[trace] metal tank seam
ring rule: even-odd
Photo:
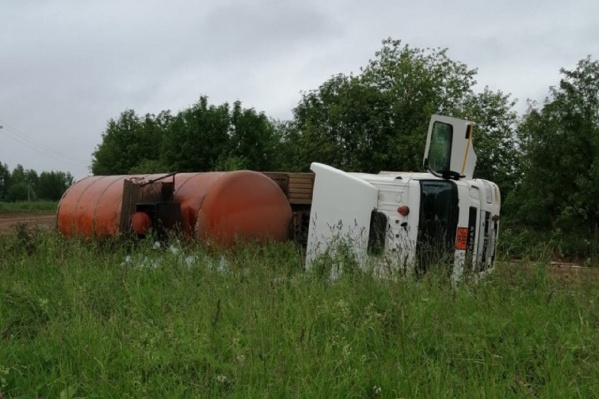
[[[62,205],[62,201],[75,184],[73,183],[62,195],[59,201],[55,214],[55,228],[58,229],[59,227],[59,222],[58,222],[60,211]],[[82,179],[78,182],[77,183],[81,182],[89,178],[90,177],[85,177],[87,178]]]
[[[178,187],[176,191],[177,191],[183,187],[191,180],[197,176],[203,173],[207,173],[205,172],[195,172],[194,175],[189,178],[179,187]],[[177,177],[176,176],[178,173],[173,176]]]
[[[124,175],[119,175],[117,179],[112,182],[108,184],[99,196],[94,207],[94,211],[92,219],[92,236],[95,236],[96,230],[96,216],[98,205],[100,202],[103,196],[110,187],[117,182],[121,181],[122,182],[127,177]]]
[[[76,231],[77,229],[76,219],[77,215],[77,211],[79,204],[80,201],[82,197],[88,189],[94,185],[94,184],[108,176],[100,176],[99,179],[93,181],[82,191],[75,204],[74,209],[73,220],[74,218],[73,223],[75,225]]]

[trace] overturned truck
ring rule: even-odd
[[[57,222],[60,232],[68,236],[104,237],[118,235],[143,237],[151,232],[161,239],[170,231],[175,231],[188,237],[228,247],[240,241],[255,241],[259,242],[293,240],[306,247],[306,267],[310,267],[321,256],[330,253],[342,241],[361,265],[375,265],[379,270],[422,273],[432,264],[440,262],[451,266],[454,276],[459,277],[466,269],[478,273],[486,273],[493,268],[498,232],[501,199],[499,188],[493,182],[473,178],[476,159],[472,143],[473,122],[436,115],[430,121],[423,162],[424,172],[382,172],[378,174],[350,173],[319,163],[311,164],[312,173],[263,173],[248,171],[109,176],[92,176],[79,181],[69,188],[60,201],[57,212]]]

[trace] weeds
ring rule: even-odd
[[[432,268],[422,277],[380,279],[373,273],[354,266],[350,259],[323,259],[323,273],[304,272],[300,251],[293,245],[247,246],[231,252],[219,252],[197,245],[180,245],[173,241],[167,248],[155,249],[150,241],[131,247],[87,241],[67,240],[48,230],[28,234],[35,251],[13,251],[18,235],[0,237],[0,394],[5,398],[116,397],[368,397],[598,397],[599,381],[596,371],[599,366],[599,289],[597,285],[563,286],[547,278],[543,262],[531,270],[498,268],[490,278],[477,283],[466,281],[457,289],[453,288],[443,265]],[[343,272],[331,281],[329,269],[343,265]],[[337,258],[349,255],[337,251]]]
[[[584,231],[566,231],[559,229],[541,231],[532,229],[511,226],[506,228],[501,232],[498,244],[498,251],[504,258],[511,259],[516,258],[547,262],[551,260],[575,260],[588,266],[598,265],[599,261],[599,241],[597,235]]]

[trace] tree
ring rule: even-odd
[[[148,114],[141,118],[132,110],[125,110],[117,120],[113,119],[109,120],[106,131],[102,135],[102,142],[93,153],[92,166],[92,173],[97,175],[126,174],[132,171],[143,172],[142,167],[160,158],[160,152],[166,127],[171,117],[168,112],[163,112],[156,116]]]
[[[229,145],[229,128],[230,122],[229,107],[226,103],[220,106],[208,105],[208,98],[203,96],[198,102],[190,108],[182,111],[173,118],[168,125],[162,149],[162,158],[164,163],[171,170],[179,172],[204,171],[212,170]]]
[[[242,169],[248,169],[262,171],[276,169],[276,153],[280,144],[280,140],[273,125],[264,113],[258,113],[253,109],[243,109],[240,102],[238,101],[234,103],[230,118],[228,147],[221,156],[216,168],[221,170]]]
[[[74,177],[69,173],[52,171],[50,172],[43,171],[39,177],[39,183],[37,193],[38,198],[51,201],[59,201],[66,190],[73,183]]]
[[[229,170],[238,169],[268,170],[275,166],[276,153],[280,144],[278,133],[273,124],[264,113],[258,113],[253,109],[244,109],[239,101],[235,102],[231,108],[227,102],[218,106],[208,104],[208,98],[204,96],[194,106],[179,113],[169,122],[162,149],[162,161],[169,169],[181,172],[190,171]]]
[[[517,129],[519,120],[518,115],[514,110],[515,101],[500,91],[494,92],[487,87],[482,92],[470,95],[466,100],[463,110],[455,115],[462,116],[475,122],[473,141],[478,159],[474,177],[483,178],[495,182],[501,188],[502,196],[508,198],[521,177],[521,168],[520,163],[522,156]]]
[[[29,188],[26,182],[17,182],[9,186],[7,191],[6,200],[11,202],[20,201],[24,201],[28,200],[28,194],[30,194]]]
[[[69,172],[43,172],[39,175],[34,169],[25,169],[19,163],[10,173],[7,165],[0,163],[0,201],[48,200],[53,201],[59,200],[68,187],[73,183],[74,178]]]
[[[148,114],[143,118],[138,117],[133,110],[124,111],[117,120],[111,118],[106,130],[102,135],[102,142],[93,153],[92,170],[93,174],[114,174],[207,171],[218,169],[238,169],[245,168],[259,170],[271,169],[277,164],[272,161],[278,158],[277,153],[280,142],[279,132],[264,113],[259,113],[252,109],[244,109],[240,102],[234,102],[232,109],[227,102],[217,106],[208,104],[208,97],[202,96],[197,103],[173,116],[166,110],[156,116]]]
[[[305,93],[299,104],[294,110],[294,125],[288,134],[288,144],[294,152],[292,169],[307,169],[312,161],[323,162],[347,170],[376,171],[387,159],[381,149],[390,135],[388,119],[388,97],[374,88],[364,84],[360,78],[352,76],[337,75],[326,82],[316,91]]]
[[[499,177],[507,182],[507,176],[501,176],[499,165],[510,164],[508,154],[511,140],[515,139],[514,129],[515,113],[510,109],[513,105],[508,96],[487,90],[478,96],[472,91],[476,70],[470,69],[464,64],[450,59],[445,49],[413,49],[396,40],[386,39],[383,43],[383,47],[358,75],[336,75],[315,90],[304,94],[294,112],[294,124],[288,128],[284,143],[287,150],[291,149],[294,169],[306,169],[312,161],[324,162],[345,170],[376,172],[383,170],[420,170],[429,118],[434,114],[461,116],[479,123],[479,143],[490,146],[488,153],[494,156],[483,167],[478,175],[487,178]]]
[[[272,170],[286,171],[291,172],[300,172],[306,170],[307,167],[303,159],[307,155],[303,154],[305,149],[296,148],[301,139],[298,133],[297,124],[291,120],[271,120],[271,122],[277,142],[276,149],[272,163]]]
[[[0,201],[4,201],[6,200],[7,192],[10,182],[10,171],[7,165],[0,162]]]
[[[11,184],[23,183],[26,182],[27,176],[26,172],[24,168],[21,164],[19,164],[12,170],[10,180]]]
[[[25,170],[22,165],[18,164],[13,170],[10,175],[9,182],[6,193],[6,201],[15,201],[36,200],[36,192],[39,178],[36,171],[31,169]]]
[[[598,232],[599,224],[599,145],[599,62],[588,57],[578,62],[574,70],[561,69],[562,78],[558,87],[550,87],[550,94],[539,109],[532,103],[519,128],[525,157],[523,163],[523,181],[517,192],[520,202],[519,219],[536,227],[551,228],[559,228]]]

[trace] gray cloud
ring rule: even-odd
[[[289,118],[303,91],[315,89],[333,74],[358,72],[380,47],[382,38],[393,37],[413,47],[448,47],[450,57],[478,70],[478,86],[508,92],[520,100],[520,110],[524,109],[527,97],[542,101],[550,85],[559,83],[559,68],[573,68],[577,61],[589,55],[597,57],[599,26],[594,20],[599,13],[599,2],[577,0],[565,5],[557,0],[538,2],[509,1],[490,3],[462,0],[455,2],[428,0],[413,2],[383,0],[372,2],[331,0],[327,1],[278,2],[273,0],[261,0],[250,3],[233,0],[199,2],[191,0],[107,0],[102,2],[86,0],[28,1],[3,2],[0,8],[0,126],[0,162],[42,170],[69,170],[78,178],[86,176],[93,149],[99,142],[107,121],[129,107],[140,114],[170,109],[175,112],[194,103],[202,95],[206,95],[215,103],[237,100],[277,118]]]

